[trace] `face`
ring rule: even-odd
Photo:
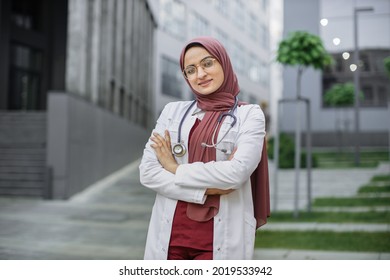
[[[184,69],[188,69],[187,66],[195,66],[196,70],[192,77],[189,76],[188,80],[192,88],[196,91],[203,95],[207,95],[212,93],[216,91],[222,84],[224,80],[224,75],[222,67],[220,64],[204,47],[194,46],[187,50],[184,57]]]

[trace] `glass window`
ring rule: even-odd
[[[183,40],[185,39],[186,29],[185,8],[184,4],[175,0],[161,0],[160,20],[163,29],[172,35],[178,38]]]
[[[259,61],[254,54],[250,54],[249,57],[249,64],[247,69],[248,71],[248,77],[254,82],[260,82],[260,65]]]
[[[232,61],[233,66],[237,72],[241,73],[245,73],[245,58],[244,49],[243,45],[235,41],[233,44]]]
[[[40,31],[42,28],[42,1],[38,0],[11,0],[12,6],[12,11],[11,18],[12,24],[20,28],[37,31]]]
[[[195,13],[192,13],[190,17],[190,32],[191,38],[198,36],[202,36],[207,35],[209,34],[208,25],[208,24],[207,20],[203,17]]]
[[[179,98],[182,98],[182,85],[183,77],[178,63],[173,60],[163,56],[162,59],[162,64],[161,73],[162,79],[161,90],[163,94]]]
[[[268,6],[268,0],[262,0],[263,11],[264,10],[266,13]]]
[[[364,98],[361,103],[362,106],[370,107],[375,105],[375,97],[372,86],[366,85],[367,86],[362,86],[361,89],[364,95]]]
[[[229,7],[230,1],[226,0],[215,0],[215,7],[219,13],[220,13],[225,17],[229,17]]]
[[[256,16],[254,15],[255,14],[249,13],[248,20],[248,29],[249,35],[254,41],[258,41],[258,29],[259,29]]]
[[[9,108],[15,110],[34,110],[39,109],[39,102],[41,81],[42,61],[42,52],[28,47],[16,44],[11,45],[10,75]]]
[[[381,107],[387,107],[388,103],[388,95],[390,99],[390,92],[389,95],[387,94],[386,87],[384,86],[378,86],[378,106]]]
[[[268,86],[269,84],[269,69],[265,63],[261,61],[259,61],[260,69],[260,81],[264,86]]]
[[[215,35],[216,39],[220,41],[223,45],[229,54],[230,52],[230,47],[228,35],[223,31],[217,28],[216,30],[216,34]]]
[[[268,49],[269,47],[269,36],[267,27],[263,24],[262,24],[260,28],[260,32],[261,44],[263,48]]]
[[[360,59],[361,71],[368,72],[370,72],[370,67],[371,69],[370,65],[369,56],[367,54],[363,53],[360,54]]]
[[[234,9],[233,7],[234,12],[234,16],[233,19],[235,23],[240,30],[244,30],[245,28],[245,13],[244,6],[241,0],[236,0],[232,3],[234,3]]]

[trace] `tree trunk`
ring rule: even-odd
[[[299,179],[300,174],[299,174],[301,162],[301,156],[300,158],[301,150],[301,126],[300,128],[301,116],[300,104],[298,101],[296,108],[296,121],[295,144],[295,193],[294,214],[294,218],[298,218],[299,214],[299,189],[300,177]],[[301,80],[303,69],[302,65],[298,67],[297,82],[297,100],[300,100],[301,96]]]

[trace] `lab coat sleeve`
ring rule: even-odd
[[[208,187],[213,188],[226,189],[237,188],[247,181],[260,162],[265,134],[265,121],[264,114],[258,105],[245,105],[250,107],[240,118],[240,127],[237,138],[236,144],[237,150],[232,160],[228,161],[214,161],[206,163],[199,162],[188,164],[181,164],[176,171],[175,180],[176,185],[185,187],[200,188]]]
[[[164,196],[170,198],[194,203],[203,204],[206,198],[205,193],[206,189],[205,187],[196,189],[185,186],[182,186],[175,184],[175,175],[164,169],[159,162],[152,147],[150,146],[153,142],[149,139],[145,146],[141,163],[139,167],[140,173],[140,180],[141,184],[150,189],[151,189]],[[168,104],[162,112],[153,131],[158,133],[164,136],[164,132],[168,125],[168,113],[172,104]]]

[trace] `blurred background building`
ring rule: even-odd
[[[335,63],[323,72],[309,69],[304,72],[302,79],[302,95],[311,100],[312,144],[316,147],[335,147],[339,145],[341,131],[343,135],[343,145],[353,147],[355,140],[355,128],[354,106],[337,109],[327,106],[324,102],[323,96],[328,89],[336,83],[353,82],[353,72],[350,67],[353,63],[354,37],[353,25],[354,21],[354,8],[371,7],[374,11],[359,13],[357,22],[360,54],[360,89],[364,94],[364,98],[361,102],[359,113],[360,125],[359,141],[361,146],[368,147],[386,148],[389,144],[389,122],[390,82],[384,67],[384,58],[390,55],[390,0],[298,0],[290,1],[284,0],[284,37],[290,32],[298,30],[304,30],[321,37],[326,49],[333,56]],[[285,67],[283,77],[283,98],[296,97],[296,90],[295,83],[298,69],[290,67]],[[283,105],[282,112],[281,131],[293,134],[295,129],[295,105]],[[302,118],[301,123],[305,124],[306,120]]]
[[[26,195],[51,198],[67,198],[107,175],[141,156],[143,146],[147,138],[146,130],[155,121],[152,117],[153,91],[153,63],[155,19],[146,0],[129,1],[123,0],[61,0],[57,1],[41,0],[1,0],[0,5],[0,180],[0,194],[13,195]]]
[[[158,116],[165,104],[171,101],[193,99],[193,95],[183,77],[179,65],[179,57],[184,44],[191,39],[198,36],[212,36],[218,39],[226,48],[231,58],[234,69],[238,77],[241,91],[239,95],[240,100],[262,105],[264,109],[269,106],[270,94],[270,15],[269,0],[201,0],[195,1],[173,0],[150,0],[151,5],[158,19],[158,28],[156,34],[155,100],[154,115]]]
[[[283,67],[274,60],[278,44],[289,32],[304,30],[321,37],[327,50],[333,55],[336,63],[324,71],[305,70],[302,81],[302,96],[311,99],[311,117],[314,147],[335,147],[339,142],[338,136],[341,129],[345,132],[345,145],[353,146],[354,128],[353,108],[334,109],[324,104],[323,95],[334,83],[354,81],[346,53],[353,55],[353,12],[356,7],[369,6],[374,8],[373,12],[359,14],[359,44],[361,52],[361,88],[365,95],[360,111],[361,125],[361,144],[368,147],[387,147],[389,140],[388,132],[390,83],[386,78],[382,61],[390,53],[390,0],[203,0],[192,1],[178,0],[1,0],[0,5],[0,195],[26,195],[50,198],[67,198],[141,156],[143,147],[159,113],[167,102],[192,99],[193,95],[184,80],[179,65],[179,55],[185,43],[196,36],[210,35],[220,40],[229,53],[241,87],[239,98],[244,101],[260,104],[266,113],[268,135],[272,136],[279,113],[282,132],[293,134],[295,129],[295,107],[285,104],[278,113],[277,105],[278,99],[295,97],[297,68]]]

